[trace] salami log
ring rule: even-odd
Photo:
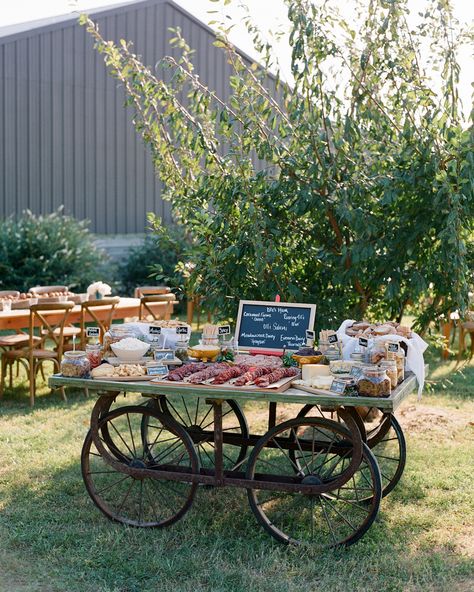
[[[267,374],[255,380],[255,384],[260,387],[263,388],[267,387],[271,384],[275,383],[284,378],[294,376],[298,373],[297,369],[293,367],[288,368],[280,368],[275,370],[269,374]]]
[[[216,385],[220,385],[232,379],[240,376],[248,371],[248,366],[242,365],[232,366],[218,374],[211,382],[210,384]]]
[[[274,371],[274,368],[268,367],[259,367],[250,370],[238,378],[234,383],[235,386],[243,386],[252,383],[256,379],[261,377]]]
[[[167,379],[170,381],[182,381],[185,377],[189,376],[194,373],[204,370],[207,366],[203,363],[193,363],[191,364],[187,364],[173,370],[169,373]]]
[[[194,384],[198,384],[207,380],[219,374],[223,371],[229,368],[229,365],[225,363],[219,363],[207,367],[201,371],[193,374],[189,377],[189,382]]]

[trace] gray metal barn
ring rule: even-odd
[[[107,72],[102,58],[94,49],[86,30],[77,24],[77,16],[69,15],[0,29],[0,198],[0,217],[19,214],[26,209],[46,215],[64,204],[65,212],[79,219],[90,219],[93,232],[104,235],[143,233],[146,227],[146,212],[153,211],[170,221],[169,205],[161,199],[160,183],[155,177],[150,156],[131,124],[131,111],[124,109],[124,90]],[[179,26],[196,53],[196,70],[204,82],[224,98],[228,95],[229,67],[222,52],[212,45],[213,31],[170,0],[146,0],[124,4],[90,12],[106,39],[130,39],[146,64],[153,65],[171,50],[168,41],[173,35],[167,28]]]

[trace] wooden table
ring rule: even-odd
[[[408,372],[405,381],[387,398],[352,397],[314,394],[291,388],[282,394],[266,390],[243,391],[209,386],[197,389],[188,383],[154,384],[146,381],[124,382],[70,378],[54,375],[49,382],[52,387],[68,386],[96,391],[98,398],[91,415],[90,428],[82,447],[81,464],[85,486],[94,504],[111,520],[139,527],[165,527],[179,520],[192,504],[198,484],[219,487],[238,487],[246,489],[250,506],[261,526],[280,542],[319,548],[351,545],[362,537],[376,518],[381,499],[393,489],[403,473],[406,457],[405,439],[393,412],[418,385],[415,376]],[[250,434],[243,409],[238,403],[259,402],[268,405],[268,428],[263,435]],[[298,404],[292,419],[277,423],[277,404]],[[377,420],[366,423],[360,409],[364,405],[382,410]],[[141,393],[143,400],[122,404],[120,394]]]
[[[0,311],[0,330],[19,330],[28,328],[30,312],[28,308],[19,310],[13,310],[9,312]],[[140,299],[136,298],[127,298],[123,297],[115,309],[114,320],[122,320],[132,317],[138,317],[139,311]],[[81,320],[81,305],[75,305],[70,314],[69,318],[69,322],[73,324],[79,324]],[[46,317],[50,318],[52,323],[59,322],[62,317],[63,313],[59,314],[53,311],[47,311],[42,313]],[[102,321],[108,319],[108,310],[105,308],[98,307],[93,310]],[[156,306],[162,305],[158,302]],[[94,321],[91,317],[89,320]]]

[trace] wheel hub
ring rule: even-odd
[[[191,425],[187,427],[186,426],[186,430],[190,436],[194,444],[198,444],[212,438],[212,435],[203,430],[201,426],[197,425]]]
[[[323,483],[322,479],[317,475],[315,474],[311,474],[304,477],[301,482],[302,485],[320,485]],[[320,495],[317,493],[310,493],[305,495],[308,497],[314,497]]]
[[[136,458],[135,458],[130,461],[129,466],[130,468],[139,469],[144,469],[146,468],[146,464],[143,460]]]

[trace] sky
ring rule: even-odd
[[[13,24],[79,11],[121,3],[120,0],[2,0],[0,11],[0,27]],[[284,0],[245,0],[253,20],[263,32],[270,30],[274,31],[285,28],[287,11]],[[472,102],[472,85],[474,81],[474,57],[467,49],[460,55],[461,74],[460,94],[467,113]],[[225,8],[225,12],[230,15],[235,26],[230,36],[233,43],[246,53],[254,55],[251,41],[244,26],[240,21],[242,13],[238,8],[239,0],[233,0],[229,6]],[[210,0],[174,0],[205,23],[215,19],[208,11],[217,9],[221,6]],[[456,17],[463,23],[474,25],[474,0],[452,0]],[[287,38],[283,37],[280,42],[273,44],[283,73],[289,72],[290,58],[290,49],[287,42]],[[349,18],[353,16],[352,0],[330,0],[336,3],[342,15]],[[407,0],[415,23],[416,16],[426,5],[426,0]]]

